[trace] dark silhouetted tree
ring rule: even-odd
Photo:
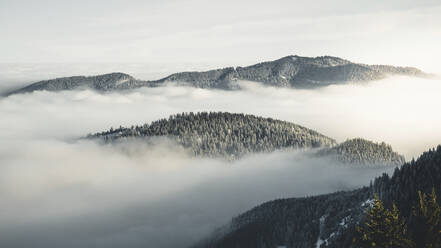
[[[354,240],[355,247],[366,248],[370,247],[393,248],[410,248],[414,247],[413,242],[408,238],[407,227],[404,220],[400,217],[399,212],[395,204],[393,204],[392,210],[387,210],[376,195],[373,206],[367,211],[366,220],[363,226],[357,227],[357,230],[359,234]]]
[[[417,205],[413,209],[413,218],[414,240],[417,247],[426,248],[441,248],[441,209],[438,203],[437,204],[435,189],[433,188],[431,194],[422,193],[421,191],[418,192],[419,196],[419,201]]]

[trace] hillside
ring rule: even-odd
[[[173,74],[158,80],[149,81],[139,80],[123,73],[112,73],[103,75],[86,77],[82,76],[75,76],[42,81],[8,93],[7,95],[30,92],[39,90],[56,91],[89,88],[100,92],[116,91],[146,87],[155,87],[162,86],[168,83],[177,83],[202,88],[210,88],[234,90],[239,88],[238,81],[245,80],[259,82],[265,85],[281,87],[304,88],[313,88],[350,82],[364,82],[381,79],[394,75],[401,75],[425,77],[427,74],[413,67],[398,67],[386,65],[368,65],[355,63],[336,57],[327,56],[317,57],[288,56],[277,60],[265,62],[245,67],[231,67],[201,72],[182,72]]]
[[[50,91],[61,91],[65,90],[86,89],[90,89],[98,91],[109,91],[124,90],[136,88],[141,87],[146,85],[146,82],[138,80],[127,74],[121,73],[112,73],[108,74],[94,76],[78,76],[59,78],[48,80],[42,81],[32,84],[20,89],[8,93],[8,95],[18,94],[22,93],[26,93],[43,90]]]
[[[189,72],[177,73],[160,80],[155,83],[172,82],[186,82],[198,87],[207,88],[236,89],[238,86],[236,81],[241,80],[260,82],[266,85],[282,87],[305,88],[313,88],[335,84],[350,82],[362,82],[382,79],[392,75],[425,76],[426,74],[416,68],[406,67],[400,67],[377,65],[368,65],[355,63],[336,57],[327,56],[310,58],[312,57],[288,56],[277,60],[261,63],[245,67],[233,67],[202,72]]]
[[[402,165],[405,161],[404,157],[393,150],[391,146],[383,142],[381,143],[374,143],[374,142],[359,138],[354,138],[356,139],[351,139],[337,145],[329,148],[325,148],[316,153],[320,156],[329,156],[338,161],[345,164],[359,165],[382,166],[397,166]]]
[[[312,153],[312,157],[328,157],[340,164],[347,164],[353,166],[367,167],[390,166],[396,166],[404,163],[404,157],[393,151],[391,146],[384,143],[376,143],[359,138],[346,141],[338,144],[332,139],[312,130],[292,123],[266,118],[258,117],[251,115],[225,113],[184,113],[171,116],[167,119],[163,119],[147,124],[127,128],[121,127],[90,135],[89,138],[96,138],[108,142],[113,142],[117,140],[132,138],[142,138],[165,137],[170,138],[189,150],[194,156],[219,157],[230,159],[239,158],[246,154],[261,152],[270,152],[281,149],[320,148],[317,152]]]
[[[265,203],[246,212],[236,217],[227,225],[216,231],[213,235],[202,241],[193,247],[240,247],[244,248],[283,247],[292,247],[305,248],[318,247],[347,248],[351,247],[352,239],[355,233],[355,225],[363,218],[365,210],[371,205],[374,193],[378,194],[387,207],[391,207],[392,202],[396,203],[401,213],[405,217],[410,216],[410,208],[417,202],[418,189],[428,193],[434,187],[439,196],[441,190],[441,145],[437,148],[424,153],[415,161],[404,164],[401,168],[397,168],[392,176],[384,175],[376,179],[371,186],[348,192],[339,192],[325,195],[303,198],[281,199]],[[408,229],[411,233],[417,231],[411,224]]]
[[[110,142],[124,138],[147,138],[163,136],[173,139],[183,146],[191,151],[195,155],[199,156],[233,158],[238,158],[246,154],[257,152],[269,152],[285,148],[304,148],[325,147],[332,146],[336,144],[334,140],[317,132],[295,124],[283,121],[249,115],[217,112],[203,112],[199,113],[189,113],[179,114],[171,116],[167,119],[163,119],[141,126],[134,126],[130,128],[119,128],[95,134],[89,136],[89,138],[98,138],[106,142]]]

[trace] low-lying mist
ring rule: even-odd
[[[138,125],[181,112],[214,111],[240,112],[289,121],[318,131],[339,141],[343,141],[349,138],[358,137],[390,143],[395,149],[410,159],[441,142],[441,132],[438,132],[441,122],[441,115],[437,114],[441,108],[441,80],[429,80],[405,77],[395,77],[389,79],[363,84],[336,85],[314,90],[298,90],[283,88],[266,87],[250,82],[242,82],[243,91],[210,90],[187,87],[178,87],[140,88],[128,93],[117,93],[99,94],[92,91],[40,92],[0,98],[0,113],[2,120],[0,127],[4,131],[2,135],[13,138],[33,136],[61,138],[82,136],[89,132],[102,131],[111,127]]]
[[[0,209],[0,247],[184,247],[197,241],[238,214],[260,203],[277,198],[312,195],[350,189],[368,184],[370,179],[384,171],[380,169],[363,169],[340,167],[329,161],[311,158],[302,152],[280,152],[252,156],[233,163],[210,159],[191,158],[181,148],[166,140],[160,140],[150,145],[140,142],[102,146],[91,141],[69,143],[53,140],[38,140],[29,142],[24,146],[18,142],[2,142],[2,166],[0,195],[2,202]]]
[[[366,184],[386,169],[359,169],[339,166],[330,161],[308,157],[305,151],[288,151],[254,155],[232,163],[214,159],[194,158],[168,139],[158,139],[148,144],[137,141],[112,145],[101,145],[91,141],[77,139],[88,133],[102,131],[112,127],[138,125],[181,112],[214,111],[242,112],[285,120],[300,124],[342,141],[348,138],[359,137],[390,143],[396,151],[405,155],[408,159],[441,142],[441,117],[438,113],[441,108],[441,82],[437,80],[412,79],[404,77],[388,79],[363,85],[338,85],[315,90],[299,90],[265,87],[249,82],[242,82],[243,91],[229,91],[198,89],[187,87],[142,88],[131,92],[102,94],[87,90],[67,92],[37,92],[0,98],[0,210],[0,247],[184,247],[195,242],[236,215],[260,203],[277,198],[311,195],[355,188]]]

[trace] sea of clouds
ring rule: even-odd
[[[101,145],[91,141],[77,139],[91,133],[106,130],[112,127],[138,125],[181,112],[222,111],[245,113],[285,120],[311,128],[340,141],[350,138],[358,137],[390,143],[396,151],[405,155],[408,160],[441,142],[441,117],[438,113],[441,108],[441,82],[437,80],[413,79],[405,77],[396,77],[367,84],[337,85],[315,90],[300,90],[266,87],[250,82],[241,82],[242,91],[225,91],[173,86],[137,89],[131,92],[101,94],[90,90],[57,92],[37,92],[0,98],[0,221],[0,247],[185,247],[197,241],[238,214],[262,202],[278,198],[312,195],[351,189],[365,185],[376,176],[392,169],[362,169],[342,167],[323,159],[313,159],[303,152],[288,151],[254,155],[235,162],[191,157],[180,147],[163,138],[149,144],[137,141],[112,145]],[[14,85],[3,80],[1,89],[11,89]]]

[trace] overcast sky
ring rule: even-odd
[[[441,4],[440,0],[373,0],[365,1],[341,0],[329,1],[281,0],[277,1],[237,0],[210,1],[204,0],[150,0],[144,1],[92,0],[41,0],[37,1],[11,0],[0,0],[0,62],[7,63],[152,63],[179,64],[186,63],[203,64],[209,67],[224,65],[244,65],[264,60],[270,60],[291,54],[307,56],[332,55],[346,58],[358,62],[417,66],[428,71],[436,71],[441,61]]]
[[[188,157],[183,151],[164,141],[150,146],[134,142],[105,147],[89,141],[72,142],[73,138],[119,126],[141,125],[179,112],[224,111],[252,114],[289,121],[319,131],[341,142],[349,138],[361,137],[378,142],[384,141],[409,159],[438,144],[441,139],[441,117],[438,113],[441,108],[441,80],[427,80],[419,78],[394,77],[364,85],[358,84],[335,85],[314,91],[267,87],[251,82],[241,82],[242,91],[226,91],[174,86],[138,89],[132,92],[101,94],[89,90],[54,92],[41,91],[0,98],[0,247],[45,247],[177,247],[193,243],[241,212],[265,201],[283,197],[311,195],[358,187],[383,171],[331,166],[331,162],[306,156],[302,153],[281,152],[257,155],[226,165],[224,161]],[[201,70],[225,66],[246,65],[294,54],[305,56],[332,55],[363,63],[415,66],[430,72],[441,73],[441,0],[335,0],[331,1],[295,0],[221,0],[146,0],[142,1],[118,0],[0,0],[0,93],[32,82],[61,76],[90,75],[121,71],[142,79],[154,79],[181,70]]]

